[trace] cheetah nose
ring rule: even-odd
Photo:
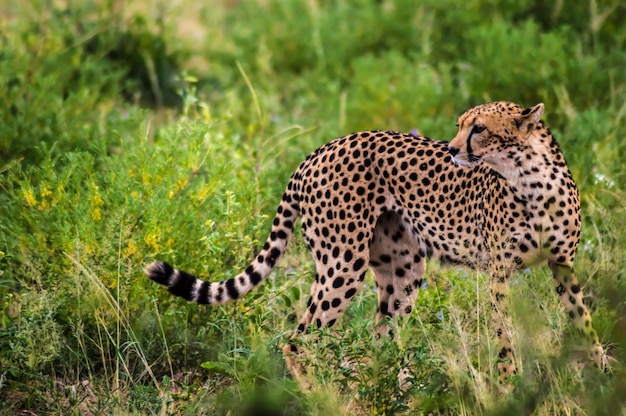
[[[454,156],[456,156],[459,152],[460,150],[461,149],[449,146],[448,145],[448,149],[451,155]]]

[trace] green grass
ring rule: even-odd
[[[617,0],[569,2],[551,1],[337,1],[160,2],[9,0],[0,6],[0,379],[0,414],[29,414],[434,414],[501,415],[518,414],[622,414],[625,404],[626,286],[626,139],[626,8]],[[319,145],[352,131],[370,129],[413,130],[442,140],[454,137],[456,117],[470,106],[493,100],[509,100],[525,105],[545,102],[547,121],[561,145],[583,196],[583,237],[575,265],[602,342],[618,360],[611,375],[576,367],[581,341],[559,303],[547,268],[524,271],[512,279],[514,338],[523,370],[512,393],[502,394],[497,386],[495,341],[489,325],[489,298],[485,275],[429,263],[427,285],[410,317],[396,325],[397,340],[374,340],[376,297],[371,276],[335,328],[304,340],[313,389],[307,393],[289,378],[280,351],[304,310],[314,270],[300,236],[295,236],[286,256],[262,288],[234,304],[213,309],[185,303],[143,278],[142,268],[153,259],[165,260],[215,281],[242,271],[262,244],[287,181],[301,160]],[[414,384],[406,392],[397,388],[396,373],[408,364]]]

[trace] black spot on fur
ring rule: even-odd
[[[173,273],[173,268],[170,264],[163,262],[153,263],[150,268],[148,273],[148,277],[152,280],[159,284],[167,286],[170,278]]]
[[[197,279],[190,274],[182,271],[178,271],[178,276],[175,280],[170,282],[170,286],[168,288],[169,292],[176,296],[182,297],[187,300],[192,300],[192,293],[194,285]]]
[[[235,285],[235,280],[236,279],[233,278],[226,280],[225,285],[226,291],[228,295],[231,299],[236,299],[238,298],[240,294],[238,290]]]

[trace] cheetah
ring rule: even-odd
[[[498,370],[501,383],[517,371],[507,324],[506,301],[510,277],[516,270],[546,262],[553,274],[556,292],[574,324],[586,338],[591,356],[597,366],[604,368],[606,359],[573,269],[573,263],[581,232],[579,193],[557,142],[541,118],[545,107],[541,103],[525,109],[511,102],[495,102],[472,108],[458,118],[458,133],[449,143],[415,135],[377,131],[362,132],[336,139],[317,149],[302,162],[290,179],[277,210],[270,233],[260,253],[241,274],[221,282],[205,282],[162,261],[149,264],[145,271],[149,278],[166,287],[172,294],[200,304],[221,304],[241,298],[264,281],[284,253],[292,235],[296,219],[300,216],[304,238],[315,263],[316,271],[306,309],[292,337],[283,350],[288,369],[295,379],[303,373],[297,358],[301,352],[293,339],[304,334],[310,326],[332,327],[363,284],[368,266],[372,270],[377,287],[378,301],[376,319],[403,317],[411,313],[423,280],[427,258],[438,259],[442,264],[461,265],[489,274],[492,325],[498,341]]]

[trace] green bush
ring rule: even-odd
[[[26,7],[49,8],[50,12],[37,16],[35,21],[15,20],[0,27],[0,40],[4,43],[0,55],[0,92],[0,163],[3,165],[13,160],[22,160],[24,164],[39,163],[51,148],[56,155],[75,150],[89,151],[96,146],[115,146],[119,143],[111,137],[110,130],[117,130],[124,121],[127,111],[120,99],[120,93],[128,100],[158,106],[181,106],[181,98],[178,92],[181,86],[177,55],[168,52],[163,38],[148,31],[144,19],[137,18],[124,28],[116,20],[112,8],[103,16],[98,16],[96,4],[76,2],[72,7],[64,8],[39,0],[34,4],[14,6],[16,14],[26,16]],[[101,141],[102,135],[110,140]]]

